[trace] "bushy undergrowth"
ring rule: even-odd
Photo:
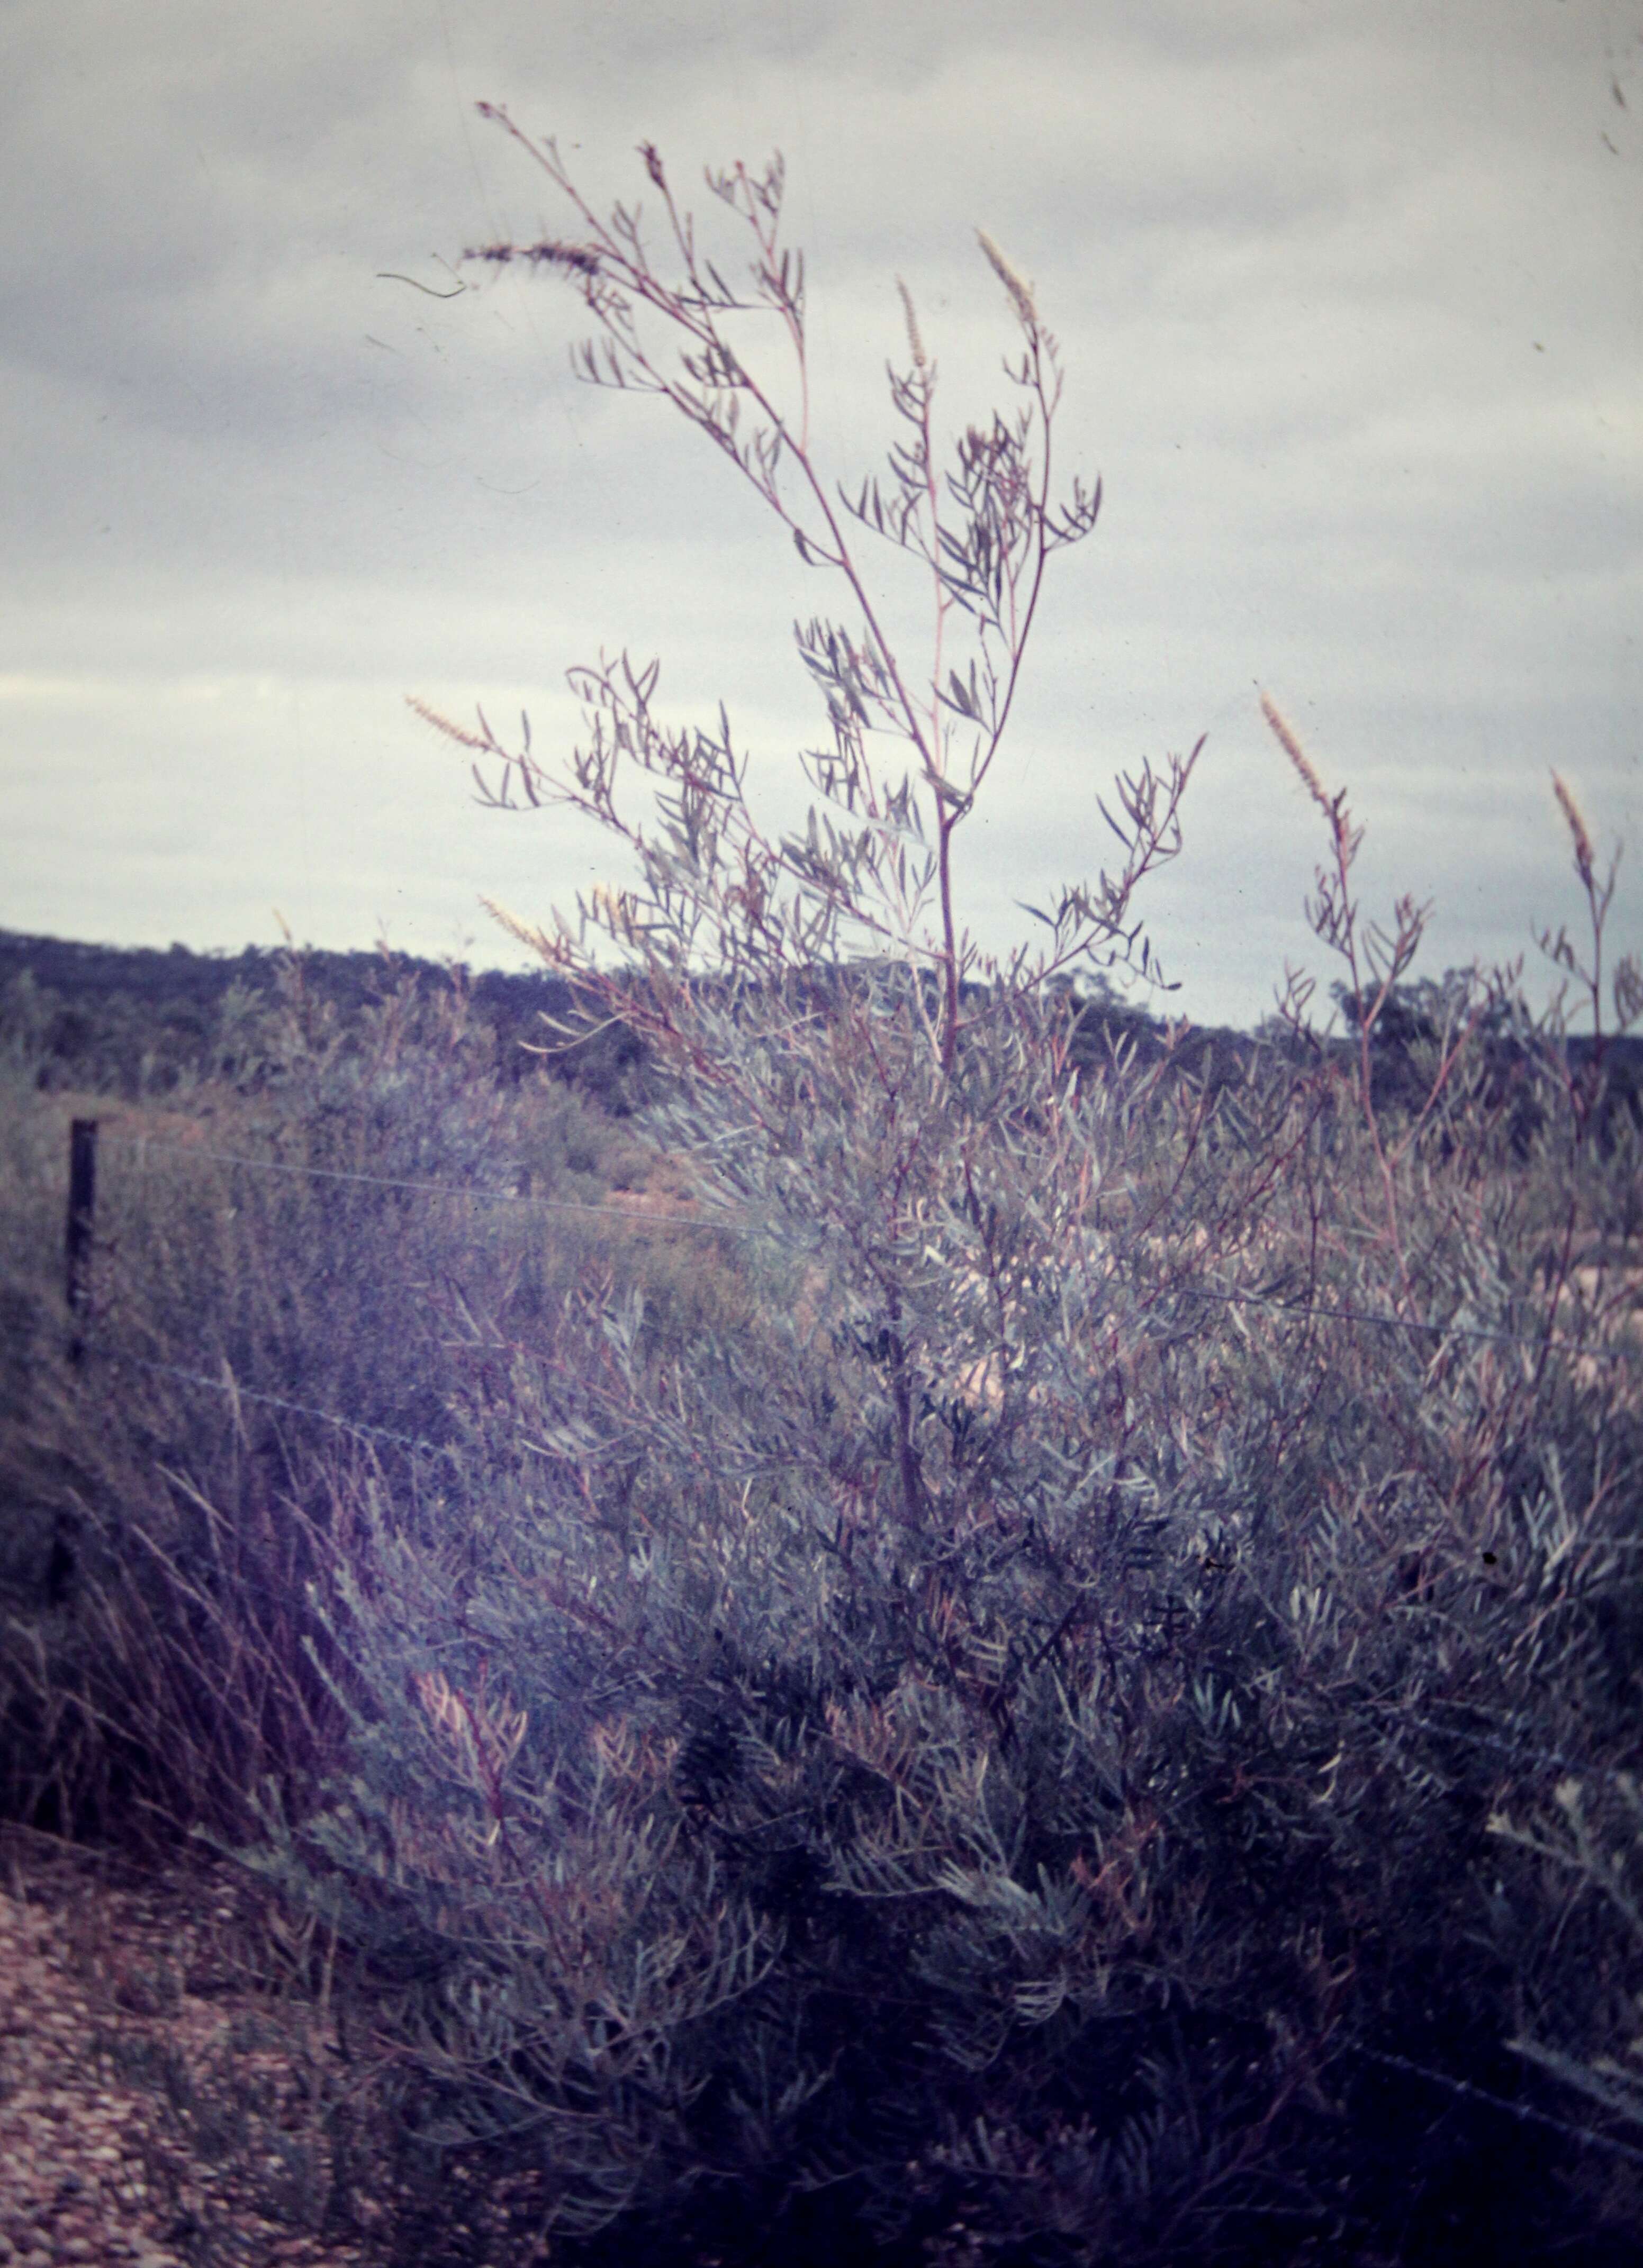
[[[912,311],[888,490],[838,506],[718,324],[733,304],[646,151],[686,282],[660,279],[630,217],[486,254],[567,276],[607,335],[605,374],[667,393],[854,595],[865,628],[800,631],[834,741],[806,760],[823,815],[792,839],[762,832],[730,733],[665,727],[650,671],[585,673],[592,737],[559,773],[465,727],[502,800],[573,805],[627,843],[637,876],[539,939],[641,1034],[667,1086],[642,1123],[701,1226],[634,1227],[226,1167],[171,1203],[154,1170],[120,1228],[104,1353],[76,1381],[39,1366],[34,1422],[80,1523],[74,1595],[34,1624],[59,1800],[112,1813],[117,1777],[160,1817],[226,1838],[352,1948],[346,1988],[400,2065],[403,2117],[424,2139],[536,2169],[556,2245],[589,2260],[984,2262],[1623,2259],[1643,2213],[1643,2122],[1627,2062],[1643,1980],[1636,1781],[1643,1614],[1639,1128],[1609,1097],[1602,1040],[1580,1058],[1505,977],[1411,990],[1419,909],[1367,929],[1351,886],[1359,834],[1273,708],[1268,717],[1327,829],[1312,924],[1343,971],[1346,1045],[1317,1038],[1299,983],[1268,1033],[1230,1055],[1091,1049],[1081,1000],[1151,966],[1131,901],[1175,845],[1190,757],[1120,783],[1121,867],[1050,909],[1043,955],[987,964],[953,918],[954,843],[998,753],[1045,560],[1094,526],[1099,489],[1055,507],[1039,477],[1060,379],[1029,289],[988,245],[1021,335],[1020,416],[969,430],[945,491],[932,472],[933,378]],[[387,1018],[370,1061],[346,1068],[309,1032],[259,1138],[293,1167],[507,1189],[532,1146],[558,1190],[574,1144],[563,1099],[502,1096]],[[849,514],[925,562],[950,675],[916,700],[852,563]],[[779,173],[715,184],[756,239],[752,292],[802,345],[802,283],[777,243]],[[189,1343],[247,1387],[419,1438],[417,1449],[131,1367]],[[1594,1005],[1609,894],[1562,788],[1594,947],[1547,944]],[[639,317],[686,329],[686,379],[660,381]],[[889,783],[868,755],[867,728],[900,733],[910,773]],[[1611,1015],[1639,1005],[1636,965],[1621,961]]]
[[[1191,1084],[1058,1083],[1055,1031],[1025,1019],[979,1035],[938,1092],[917,1016],[887,987],[842,1015],[779,1145],[739,1143],[730,1183],[777,1233],[749,1255],[757,1323],[646,1346],[639,1306],[573,1295],[549,1357],[524,1355],[422,1514],[368,1486],[372,1538],[328,1609],[335,1653],[352,1665],[353,1780],[291,1835],[284,1864],[391,1976],[438,2131],[485,2133],[541,2156],[569,2229],[659,2228],[733,2257],[867,2228],[910,2257],[1273,2257],[1295,2236],[1433,2257],[1469,2233],[1511,2258],[1639,2205],[1632,2161],[1575,2139],[1594,2112],[1534,2083],[1511,2040],[1573,2063],[1619,2047],[1639,1955],[1618,1889],[1510,1840],[1502,1822],[1554,1820],[1571,1778],[1617,1830],[1638,1727],[1639,1365],[1618,1318],[1629,1292],[1593,1255],[1631,1226],[1638,1157],[1543,1136],[1529,1157],[1464,1108],[1406,1155],[1398,1189],[1409,1285],[1383,1241],[1374,1150],[1338,1098],[1264,1060],[1207,1123]],[[1452,1335],[1382,1328],[1410,1298]],[[1514,2119],[1513,2104],[1564,2119],[1564,2132]]]
[[[453,1412],[493,1356],[499,1320],[527,1330],[586,1266],[623,1282],[641,1267],[659,1295],[692,1296],[684,1269],[598,1216],[611,1189],[641,1189],[652,1161],[643,1146],[565,1086],[544,1079],[500,1084],[490,1075],[490,1034],[472,1030],[460,987],[430,1001],[394,986],[362,1020],[311,995],[294,958],[269,1010],[231,1016],[218,1042],[225,1067],[192,1089],[188,1113],[77,1101],[100,1116],[96,1237],[83,1362],[65,1364],[61,1256],[67,1111],[41,1092],[29,1061],[11,1065],[5,1124],[5,1428],[0,1477],[8,1503],[5,1593],[26,1612],[7,1650],[4,1800],[12,1814],[167,1841],[180,1822],[243,1833],[265,1780],[308,1781],[335,1756],[334,1710],[313,1659],[307,1588],[349,1543],[364,1474],[412,1490],[458,1432]]]

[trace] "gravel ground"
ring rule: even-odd
[[[299,1938],[270,1918],[267,1896],[233,1870],[191,1865],[158,1873],[17,1827],[0,1825],[0,2268],[58,2268],[58,2264],[109,2264],[109,2268],[521,2268],[547,2259],[531,2176],[499,2183],[481,2161],[449,2154],[416,2176],[394,2156],[378,2097],[379,2064],[346,2053]],[[293,1972],[306,1964],[306,1983],[279,1977],[281,1937]]]
[[[350,2126],[347,2084],[331,2073],[337,2043],[310,1998],[272,1993],[247,1972],[243,1894],[227,1874],[195,1869],[140,1876],[102,1856],[10,1827],[0,1830],[0,2262],[11,2268],[82,2262],[182,2268],[210,2263],[369,2264],[387,2257],[377,2237],[386,2210],[360,2189],[346,2142]]]

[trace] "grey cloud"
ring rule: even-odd
[[[467,819],[456,780],[404,717],[402,692],[538,707],[549,733],[572,731],[560,672],[603,644],[662,652],[678,709],[726,698],[770,764],[818,723],[786,640],[791,616],[837,604],[714,460],[645,405],[576,389],[565,350],[585,326],[571,294],[510,278],[440,303],[377,271],[437,283],[466,243],[557,225],[550,188],[470,107],[484,95],[563,140],[600,202],[645,188],[631,145],[653,135],[683,187],[706,161],[788,150],[791,232],[811,249],[817,426],[846,475],[869,468],[888,437],[881,364],[902,349],[895,274],[914,288],[954,420],[991,401],[1008,323],[969,232],[984,221],[1035,282],[1070,371],[1063,462],[1104,473],[1109,504],[1095,542],[1053,585],[1013,784],[1001,782],[975,903],[997,929],[1066,852],[1060,803],[1100,768],[1214,730],[1199,799],[1207,843],[1158,894],[1181,974],[1197,960],[1204,999],[1263,1001],[1309,870],[1304,826],[1253,718],[1252,678],[1278,687],[1371,819],[1375,857],[1433,880],[1452,946],[1524,933],[1543,871],[1544,762],[1583,764],[1607,826],[1638,816],[1639,133],[1608,84],[1638,85],[1638,25],[1592,0],[1307,6],[1292,0],[1133,7],[807,4],[734,20],[705,0],[656,13],[387,0],[259,16],[179,0],[133,12],[95,0],[12,8],[0,129],[0,404],[13,446],[0,513],[10,564],[0,653],[14,771],[0,810],[17,854],[0,918],[135,936],[185,906],[203,941],[231,942],[288,869],[307,894],[314,933],[359,938],[390,888],[418,935],[461,928],[494,857],[514,899],[573,883],[578,860],[541,829],[536,865]],[[350,818],[317,832],[308,766]],[[46,689],[60,678],[90,689],[77,710]]]

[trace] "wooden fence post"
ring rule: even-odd
[[[65,1239],[66,1295],[70,1327],[68,1358],[77,1366],[83,1359],[91,1294],[91,1264],[95,1211],[98,1120],[76,1118],[71,1124],[70,1142],[70,1177]]]

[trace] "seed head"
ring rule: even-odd
[[[898,276],[895,284],[902,300],[910,353],[915,367],[922,372],[927,370],[928,363],[910,294],[904,282]]]
[[[528,923],[495,898],[484,895],[480,901],[483,908],[498,924],[519,942],[547,959],[556,959],[557,952],[556,945],[538,925]]]
[[[498,268],[520,261],[533,268],[555,268],[590,283],[600,274],[600,255],[596,248],[566,243],[546,238],[528,246],[498,242],[466,248],[462,258]]]
[[[1592,843],[1582,816],[1571,792],[1560,776],[1554,770],[1551,776],[1555,795],[1567,823],[1573,841],[1577,871],[1583,884],[1588,887],[1593,883],[1595,865]]]
[[[1038,319],[1031,287],[1021,277],[985,231],[976,229],[977,240],[984,254],[1009,294],[1023,324],[1036,330]]]
[[[1293,730],[1270,697],[1263,691],[1260,696],[1261,708],[1268,724],[1315,802],[1333,821],[1335,814],[1334,806]]]
[[[406,703],[424,720],[446,737],[466,747],[487,754],[496,753],[494,741],[455,724],[417,696],[407,695]]]
[[[587,902],[590,913],[615,937],[632,939],[634,932],[633,909],[627,892],[602,881],[593,883]]]

